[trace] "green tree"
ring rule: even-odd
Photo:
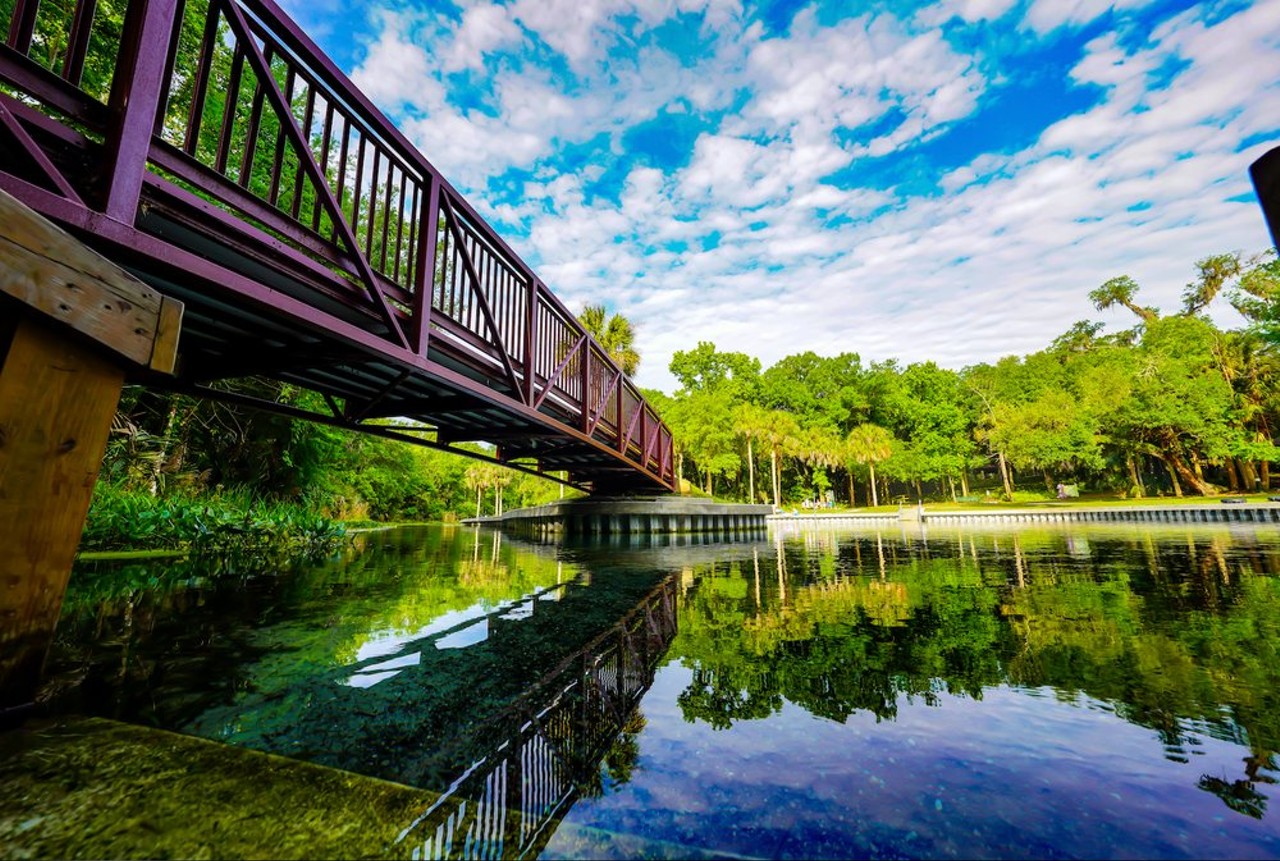
[[[1229,455],[1233,438],[1233,391],[1216,367],[1213,354],[1217,332],[1209,322],[1193,317],[1172,317],[1150,323],[1138,348],[1132,353],[1133,371],[1129,394],[1113,417],[1119,431],[1152,445],[1155,455],[1166,465],[1175,494],[1181,497],[1183,482],[1203,496],[1214,492],[1213,486],[1201,476],[1200,461],[1217,460]]]
[[[893,436],[887,429],[870,423],[863,423],[851,430],[846,438],[846,455],[853,462],[866,466],[868,470],[870,494],[869,503],[872,507],[879,506],[876,485],[875,464],[885,462],[893,453]],[[850,494],[851,504],[855,504],[851,479]]]
[[[637,373],[640,362],[640,355],[635,349],[635,329],[629,319],[619,313],[609,314],[603,304],[599,305],[586,305],[577,317],[583,326],[625,374],[629,377]]]
[[[733,404],[756,400],[759,387],[760,361],[741,352],[723,352],[716,349],[714,343],[700,341],[694,350],[675,352],[669,366],[670,371],[679,381],[684,392],[689,393],[701,390],[711,390],[724,391]]]
[[[1101,286],[1090,292],[1089,297],[1098,310],[1105,310],[1117,305],[1130,309],[1143,323],[1154,321],[1159,315],[1156,309],[1138,305],[1135,300],[1139,286],[1130,276],[1122,275],[1108,280]]]

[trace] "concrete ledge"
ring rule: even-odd
[[[1112,507],[1079,507],[1047,505],[1014,509],[952,509],[931,512],[927,507],[905,506],[899,511],[882,512],[814,513],[792,514],[788,512],[769,516],[768,523],[830,526],[907,521],[916,521],[933,524],[972,523],[1123,522],[1235,522],[1280,523],[1280,503],[1223,503],[1214,501],[1201,504],[1116,506]]]
[[[766,528],[765,518],[772,513],[772,506],[762,505],[717,503],[710,499],[671,496],[667,497],[591,497],[560,501],[545,505],[513,510],[497,517],[471,518],[463,523],[491,525],[538,537],[554,534],[569,535],[594,535],[700,533],[731,534],[762,531]]]

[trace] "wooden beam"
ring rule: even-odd
[[[0,292],[65,325],[134,364],[168,375],[174,372],[183,308],[182,303],[164,296],[86,246],[7,193],[0,191]]]
[[[87,345],[67,337],[31,314],[18,321],[0,367],[0,720],[33,700],[47,649],[50,644],[124,378],[123,369]]]

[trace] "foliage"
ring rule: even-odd
[[[1005,499],[1030,492],[1029,482],[1052,493],[1057,482],[1132,494],[1269,490],[1271,464],[1278,458],[1273,436],[1280,414],[1280,264],[1272,250],[1249,258],[1233,252],[1197,260],[1179,312],[1168,316],[1140,303],[1138,283],[1126,275],[1114,277],[1088,294],[1098,310],[1124,306],[1138,317],[1138,327],[1105,335],[1102,323],[1078,321],[1041,351],[954,371],[926,361],[905,366],[890,360],[863,366],[856,352],[826,358],[809,351],[786,356],[764,371],[752,356],[718,350],[710,341],[674,354],[669,368],[681,387],[671,396],[646,392],[676,433],[678,471],[693,482],[737,499],[761,498],[755,476],[768,474],[774,505],[792,504],[830,489],[855,506],[859,482],[868,505],[901,495],[939,499],[997,486]],[[1202,313],[1222,295],[1250,321],[1246,329],[1223,332]]]
[[[604,305],[586,305],[579,315],[579,320],[587,331],[600,345],[610,357],[627,376],[634,376],[638,370],[641,357],[634,347],[635,337],[634,327],[628,318],[620,314],[608,314]]]
[[[158,497],[145,492],[127,490],[103,481],[96,486],[80,547],[82,551],[134,548],[186,548],[203,553],[254,552],[265,550],[286,549],[308,555],[324,555],[336,549],[346,537],[344,526],[296,504],[256,502],[242,494],[222,494],[197,498],[174,495]]]

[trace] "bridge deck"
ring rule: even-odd
[[[671,433],[633,385],[541,280],[397,129],[351,83],[271,0],[78,0],[74,3],[0,0],[0,186],[186,308],[174,381],[138,369],[137,380],[236,401],[246,397],[225,392],[224,380],[264,375],[323,394],[327,410],[309,415],[319,420],[446,449],[472,439],[495,443],[495,458],[521,469],[568,472],[571,482],[594,491],[672,490],[675,484]],[[387,418],[413,421],[388,430]]]

